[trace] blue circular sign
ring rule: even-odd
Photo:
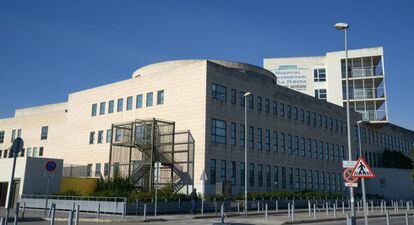
[[[54,172],[56,169],[57,165],[55,161],[48,161],[45,166],[46,170],[49,172]]]

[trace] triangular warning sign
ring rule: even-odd
[[[374,178],[375,176],[374,172],[373,171],[362,157],[360,157],[357,162],[355,166],[352,171],[351,175],[352,177],[365,178]]]

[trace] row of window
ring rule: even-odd
[[[103,174],[102,173],[102,164],[100,163],[96,163],[95,166],[94,177],[107,176],[108,176],[110,167],[109,163],[104,163]],[[93,164],[87,164],[86,176],[88,177],[92,177],[92,172]]]
[[[308,110],[294,106],[266,98],[264,99],[260,96],[256,96],[256,98],[252,95],[246,98],[249,109],[254,109],[254,99],[256,99],[256,107],[257,111],[263,111],[270,114],[271,113],[276,116],[283,118],[287,118],[289,120],[299,121],[309,127],[312,125],[314,127],[324,128],[333,131],[344,133],[346,133],[346,124],[344,121],[325,115],[315,113]],[[218,101],[227,102],[227,87],[214,83],[212,83],[211,90],[211,98]],[[231,104],[237,104],[237,90],[232,88],[231,89],[231,95],[230,100]],[[240,106],[245,107],[245,101],[244,96],[245,92],[241,91],[239,95]],[[325,94],[318,92],[318,95],[321,97],[326,98],[326,90]]]
[[[115,109],[115,100],[110,100],[107,105],[107,102],[100,102],[99,105],[99,113],[98,110],[98,103],[96,103],[92,104],[92,107],[91,116],[97,116],[98,114],[101,115],[114,113]],[[116,104],[116,110],[117,112],[121,112],[125,109],[126,111],[131,110],[133,109],[134,101],[134,96],[130,96],[126,98],[126,107],[124,108],[124,98],[121,98],[117,99]],[[144,99],[142,94],[140,94],[135,97],[135,108],[138,109],[143,107],[143,103]],[[148,92],[150,93],[146,93],[145,106],[149,107],[153,106],[153,92]],[[158,91],[157,92],[157,96],[156,105],[160,105],[164,104],[164,90],[160,90]]]
[[[268,165],[249,163],[248,180],[249,187],[264,187],[268,189],[276,189],[301,190],[329,191],[336,192],[334,191],[344,191],[342,175],[339,173],[298,168],[280,167],[281,173],[279,176],[279,166],[273,165],[274,166]],[[231,181],[232,185],[236,185],[245,186],[245,163],[232,161],[220,160],[220,176],[217,180],[217,159],[210,159],[210,184],[215,185],[218,181],[222,182]],[[239,174],[240,182],[237,182],[237,164],[239,164]]]
[[[24,157],[25,155],[28,157],[40,157],[44,155],[44,147],[30,147],[26,148],[25,150],[25,148],[20,152],[18,156],[20,157]],[[6,149],[4,150],[0,150],[0,158],[12,158],[13,156],[12,152],[10,149]]]
[[[13,142],[17,137],[21,137],[22,135],[22,129],[13,129],[11,134],[11,138],[10,141]],[[43,126],[42,125],[41,130],[40,140],[47,140],[48,136],[48,126]],[[5,131],[0,131],[0,144],[3,143],[4,143]]]
[[[112,135],[112,133],[111,129],[107,129],[106,131],[106,135],[105,137],[104,135],[104,130],[100,130],[96,132],[95,131],[91,131],[89,134],[89,143],[90,145],[95,144],[100,144],[104,143],[104,136],[105,138],[105,141],[106,143],[110,143]],[[95,138],[96,136],[96,140]]]
[[[287,152],[290,155],[295,155],[323,160],[340,161],[344,160],[346,148],[342,145],[322,141],[305,137],[277,131],[272,131],[268,129],[256,128],[249,126],[248,135],[248,148],[253,149],[271,151],[285,153]],[[227,144],[227,125],[226,121],[215,119],[211,119],[211,139],[212,143]],[[230,145],[237,146],[237,123],[230,123]],[[245,147],[245,128],[244,124],[239,124],[239,147]]]
[[[414,150],[414,143],[408,140],[391,135],[386,134],[362,127],[361,126],[360,132],[361,130],[361,141],[362,143],[371,145],[385,148],[386,149],[399,151],[404,153],[408,156],[413,148]],[[359,138],[358,131],[358,127],[356,126],[355,125],[354,132],[355,141],[358,142]]]

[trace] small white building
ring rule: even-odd
[[[13,204],[17,202],[16,200],[23,194],[46,194],[48,175],[50,178],[50,193],[54,193],[59,192],[62,172],[63,160],[59,159],[26,157],[17,157],[14,180],[14,185],[15,189],[13,195]],[[4,207],[7,205],[9,194],[8,195],[9,185],[11,179],[13,160],[13,158],[4,158],[0,160],[0,207]],[[46,171],[46,163],[53,160],[56,164],[56,169],[52,172]]]

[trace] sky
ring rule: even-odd
[[[389,117],[390,122],[414,130],[414,121],[412,117],[414,109],[414,75],[412,71],[414,60],[414,1],[368,1],[322,1],[226,0],[190,1],[154,0],[149,1],[137,0],[108,1],[104,0],[73,0],[69,1],[55,0],[29,1],[1,0],[0,8],[0,118],[12,117],[15,109],[20,108],[66,101],[70,93],[130,78],[133,71],[145,65],[161,61],[194,58],[203,58],[239,61],[262,66],[263,58],[272,57],[306,56],[323,55],[328,51],[343,50],[343,34],[333,28],[333,24],[344,21],[350,24],[349,37],[349,49],[383,46],[387,89]]]

